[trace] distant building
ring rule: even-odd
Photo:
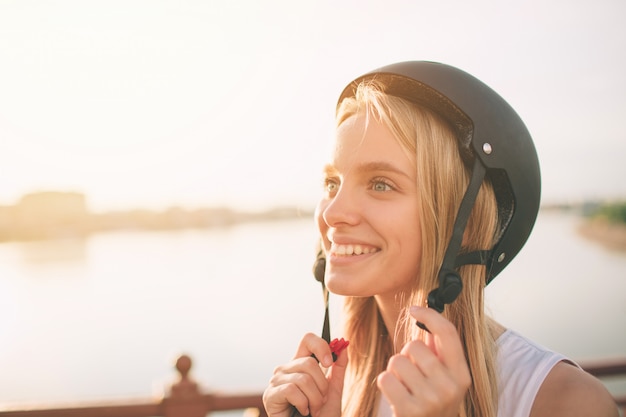
[[[8,239],[11,233],[13,226],[13,220],[14,214],[13,216],[15,210],[13,206],[0,206],[0,242]]]
[[[11,237],[15,239],[29,239],[75,237],[84,236],[89,232],[89,218],[90,214],[87,208],[86,199],[82,193],[72,192],[45,191],[24,195],[13,209],[11,225]]]

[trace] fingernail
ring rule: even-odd
[[[419,312],[421,308],[418,306],[411,306],[409,310],[410,313],[413,314],[417,313]]]
[[[331,366],[334,362],[332,355],[333,354],[325,356],[324,361],[325,366],[327,367]]]

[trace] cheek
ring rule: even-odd
[[[402,259],[402,263],[398,267],[398,286],[414,285],[418,276],[420,267],[420,254],[416,252],[405,255]]]
[[[410,224],[407,224],[405,228],[399,231],[399,253],[397,257],[398,261],[398,270],[405,283],[412,282],[413,278],[417,276],[419,271],[422,254],[422,248],[421,229],[418,222],[416,221]]]

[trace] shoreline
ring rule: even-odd
[[[611,223],[602,219],[590,219],[581,223],[578,228],[578,233],[585,238],[586,238],[602,245],[606,248],[626,253],[626,224],[616,223]]]

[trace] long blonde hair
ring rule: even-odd
[[[427,293],[438,286],[437,276],[452,230],[457,211],[469,180],[469,170],[462,162],[458,148],[457,140],[448,125],[436,114],[423,107],[394,96],[387,95],[376,81],[369,81],[358,86],[355,97],[344,98],[337,111],[337,126],[353,115],[363,112],[385,124],[406,150],[416,156],[417,187],[420,198],[420,214],[422,248],[421,261],[410,292],[397,294],[397,299],[405,309],[412,305],[424,305]],[[422,332],[407,315],[401,315],[395,329],[386,329],[374,297],[345,297],[345,337],[349,340],[350,360],[344,396],[344,417],[372,417],[376,415],[378,399],[376,378],[386,367],[388,359],[400,348],[395,342],[423,338]],[[483,266],[469,265],[459,269],[465,287],[457,300],[445,309],[443,315],[456,326],[461,338],[472,377],[472,384],[459,411],[460,417],[495,417],[497,409],[497,390],[495,374],[495,340],[483,307],[483,290],[485,283],[485,271]],[[486,181],[481,188],[467,226],[462,250],[467,251],[491,248],[497,225],[497,208],[493,190]]]

